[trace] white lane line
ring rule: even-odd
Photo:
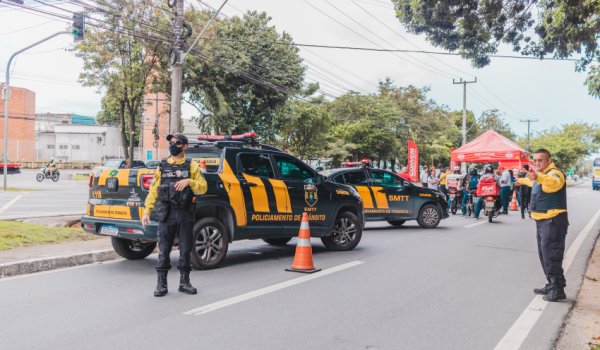
[[[2,207],[1,209],[0,207],[0,213],[2,213],[3,212],[9,208],[21,198],[22,198],[23,195],[18,195],[18,196],[14,198],[9,202]]]
[[[464,226],[466,228],[470,228],[487,223],[487,220],[483,220],[479,221],[475,223]]]
[[[200,315],[204,314],[239,303],[264,295],[305,282],[332,274],[364,263],[360,261],[353,261],[348,263],[340,265],[312,274],[306,275],[287,281],[263,288],[242,294],[210,304],[184,312],[183,315]]]
[[[514,350],[519,349],[530,332],[542,314],[549,302],[544,301],[540,295],[537,295],[531,302],[496,346],[494,350]],[[565,275],[569,269],[583,242],[591,232],[592,228],[600,216],[600,209],[596,213],[579,234],[567,251],[564,266]]]

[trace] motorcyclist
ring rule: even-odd
[[[499,183],[499,178],[494,172],[493,166],[490,164],[486,164],[483,169],[484,173],[481,177],[479,181],[481,183],[495,183],[498,189]],[[483,204],[484,196],[479,196],[475,202],[474,217],[477,221],[479,219],[479,215]],[[497,210],[499,210],[501,205],[499,198],[496,198],[495,205]]]
[[[47,173],[48,172],[51,175],[49,176],[53,176],[55,171],[56,171],[57,167],[53,157],[51,157],[49,163],[47,163],[45,167]]]
[[[462,187],[464,190],[462,201],[462,216],[465,217],[467,216],[467,208],[468,194],[476,190],[480,177],[475,167],[471,167],[467,176],[464,177],[462,183]]]

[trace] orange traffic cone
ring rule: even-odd
[[[512,211],[518,211],[518,208],[516,196],[516,192],[514,190],[513,192],[512,200],[509,207],[509,209]]]
[[[299,233],[294,260],[291,268],[285,270],[287,271],[309,273],[317,272],[321,270],[314,267],[312,255],[312,248],[310,240],[310,235],[308,217],[307,213],[303,213]]]

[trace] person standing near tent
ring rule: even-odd
[[[436,175],[436,170],[434,167],[430,172],[427,179],[428,185],[428,187],[434,190],[439,190],[439,186],[438,188],[440,182],[439,178]]]
[[[447,182],[447,176],[451,173],[450,168],[445,168],[442,172],[439,178],[440,191],[447,197],[448,197]]]
[[[525,211],[529,212],[529,208],[531,192],[531,187],[526,184],[521,184],[520,180],[517,180],[516,184],[519,201],[521,212],[522,219],[525,219]],[[527,177],[530,169],[528,164],[524,164],[522,171],[518,172],[518,179]]]
[[[426,166],[425,165],[421,171],[420,176],[421,177],[419,177],[423,187],[427,188],[428,186],[428,167]]]
[[[566,299],[564,289],[566,282],[562,265],[564,254],[567,231],[569,223],[567,209],[566,179],[564,173],[558,169],[552,161],[550,152],[545,149],[539,149],[534,152],[533,161],[536,172],[530,172],[526,178],[520,178],[518,183],[531,186],[532,190],[530,207],[531,211],[531,216],[536,222],[538,253],[547,282],[543,287],[534,289],[535,294],[544,295],[543,300],[554,302]]]
[[[509,170],[503,168],[500,180],[500,198],[502,206],[502,214],[508,214],[508,208],[510,201],[510,196],[512,192],[512,188],[513,182]]]

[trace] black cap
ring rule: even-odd
[[[180,133],[175,133],[177,134],[170,134],[166,136],[166,140],[169,141],[174,137],[178,140],[182,142],[184,144],[188,144],[188,139],[185,135]]]

